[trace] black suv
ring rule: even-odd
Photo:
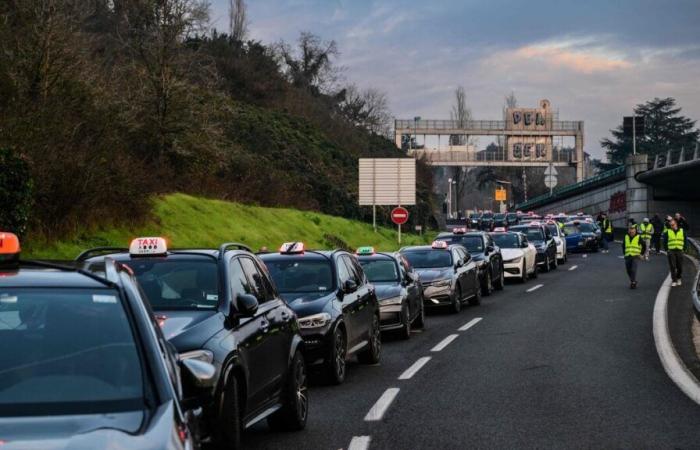
[[[469,215],[467,222],[468,228],[473,229],[480,229],[481,225],[481,219],[482,213],[476,212],[474,212]]]
[[[536,263],[542,272],[549,272],[550,270],[557,269],[558,265],[556,243],[553,236],[548,228],[544,225],[537,221],[533,221],[525,225],[520,225],[510,228],[509,231],[520,232],[526,235],[529,242],[533,244],[537,251]]]
[[[129,249],[99,248],[85,251],[76,259],[93,271],[103,271],[105,255],[128,266],[133,272],[150,303],[166,337],[178,350],[181,359],[191,359],[213,363],[217,370],[215,387],[204,393],[204,428],[215,442],[226,448],[239,448],[242,429],[266,418],[272,428],[298,430],[305,428],[308,408],[306,369],[302,353],[303,344],[295,314],[279,296],[264,265],[245,245],[234,243],[223,244],[217,249],[168,250],[163,238],[139,238],[132,241]]]
[[[500,228],[498,227],[506,228],[508,225],[507,219],[507,215],[504,213],[496,213],[494,216],[494,228]]]
[[[351,355],[356,354],[360,362],[370,364],[379,363],[381,351],[380,312],[374,286],[370,284],[355,256],[343,250],[323,251],[306,250],[301,242],[284,243],[279,252],[259,255],[267,267],[280,293],[297,315],[305,345],[306,360],[311,365],[320,365],[328,380],[334,384],[342,384],[346,375],[346,359]]]
[[[182,399],[181,373],[186,388],[200,390],[213,387],[215,370],[211,364],[193,359],[178,359],[165,339],[130,270],[111,260],[107,260],[103,276],[69,266],[19,260],[16,236],[0,232],[0,337],[3,347],[0,357],[1,376],[0,433],[4,443],[21,448],[70,448],[189,449],[198,447],[195,410],[201,405]]]
[[[481,216],[479,229],[485,231],[489,232],[494,230],[495,225],[494,214],[490,211],[486,211]]]
[[[455,229],[454,233],[440,233],[436,239],[442,241],[463,246],[470,254],[475,262],[479,271],[479,277],[482,295],[487,296],[491,294],[494,290],[502,290],[505,286],[503,267],[503,258],[500,249],[495,243],[490,235],[485,232],[468,232],[462,229]]]
[[[412,326],[423,329],[425,325],[425,308],[423,302],[423,289],[418,276],[408,261],[399,253],[376,253],[372,247],[361,247],[356,250],[357,257],[370,282],[375,286],[377,296],[380,306],[381,331],[398,330],[402,339],[409,339]]]
[[[430,246],[423,246],[403,247],[400,252],[418,272],[424,291],[424,305],[433,307],[449,306],[453,313],[458,313],[466,300],[472,305],[479,305],[481,301],[481,290],[479,286],[478,270],[475,263],[467,251],[460,245],[449,245],[443,241],[436,241]]]

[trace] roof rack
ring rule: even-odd
[[[223,256],[225,253],[229,248],[233,248],[246,251],[253,253],[250,247],[247,246],[243,244],[234,242],[228,242],[230,243],[225,243],[219,246],[219,258],[223,258]]]
[[[95,256],[102,254],[111,254],[115,253],[128,252],[128,248],[118,247],[97,247],[90,249],[86,250],[79,254],[75,259],[77,261],[84,261],[90,257]]]

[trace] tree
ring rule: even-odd
[[[0,217],[0,230],[7,230],[20,235],[24,234],[29,220],[29,214],[33,201],[32,197],[33,185],[29,168],[25,160],[10,150],[0,148],[0,182],[0,202],[3,206],[3,213]]]
[[[507,108],[516,108],[518,105],[517,99],[513,90],[509,94],[504,97],[504,109]]]
[[[248,30],[247,6],[244,0],[229,0],[229,37],[235,42],[243,42],[246,38]]]
[[[651,157],[665,153],[670,150],[677,150],[694,148],[700,137],[700,131],[695,128],[695,121],[681,115],[681,108],[676,106],[676,99],[668,97],[663,99],[657,98],[637,105],[634,110],[635,115],[646,117],[645,128],[645,134],[637,137],[637,153],[647,154]],[[601,141],[601,146],[605,149],[610,163],[623,164],[627,155],[633,152],[632,137],[625,134],[621,125],[611,132],[613,139],[606,138]]]
[[[298,40],[298,48],[296,52],[288,45],[283,43],[279,45],[281,56],[286,65],[287,76],[294,86],[307,90],[311,93],[316,95],[330,92],[338,78],[338,69],[333,64],[333,60],[339,54],[335,40],[323,41],[320,37],[309,32],[302,32]]]
[[[371,88],[360,90],[354,85],[351,84],[340,92],[336,97],[340,99],[339,108],[344,117],[355,126],[364,128],[373,133],[385,136],[389,134],[391,118],[388,106],[386,94],[378,90]]]
[[[462,86],[458,86],[455,90],[455,103],[452,107],[450,114],[451,120],[457,123],[457,128],[466,128],[467,124],[472,118],[471,111],[466,104],[466,94],[464,89]],[[450,145],[457,145],[461,146],[466,145],[467,142],[466,135],[449,135],[449,141]]]

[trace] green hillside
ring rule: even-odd
[[[362,245],[372,245],[381,250],[397,249],[396,230],[381,227],[375,234],[370,224],[318,213],[289,209],[260,207],[190,196],[183,194],[172,194],[154,199],[152,220],[135,228],[123,227],[100,229],[79,235],[74,238],[50,243],[26,242],[24,248],[24,257],[59,259],[73,258],[84,249],[99,246],[126,246],[134,236],[163,236],[169,239],[172,247],[213,247],[229,240],[244,243],[255,249],[265,246],[275,250],[282,242],[297,240],[305,242],[308,248],[322,248],[343,247],[353,249]],[[403,235],[403,244],[415,244],[427,242],[428,236]]]

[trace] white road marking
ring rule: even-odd
[[[624,256],[621,255],[617,257],[620,259],[624,259]]]
[[[366,421],[377,421],[381,420],[391,404],[395,398],[398,394],[400,390],[399,388],[388,388],[380,397],[377,401],[372,407],[367,414],[364,419]]]
[[[442,350],[460,335],[456,334],[451,334],[444,339],[430,350],[433,352],[438,352]]]
[[[687,369],[678,355],[672,343],[668,327],[667,308],[671,279],[669,274],[659,290],[656,297],[653,314],[653,334],[658,355],[665,370],[668,375],[677,386],[689,397],[700,405],[700,385],[697,380]]]
[[[538,284],[526,290],[526,292],[532,292],[544,286],[543,284]]]
[[[458,329],[460,331],[465,331],[475,325],[483,319],[479,317],[473,319]]]
[[[370,436],[354,436],[351,441],[348,447],[348,450],[368,450],[371,439]]]
[[[407,380],[413,377],[432,357],[426,356],[427,357],[422,357],[418,359],[418,360],[399,376],[398,380]]]
[[[582,256],[583,258],[587,258],[589,256],[587,254],[583,254]]]
[[[567,270],[572,271],[576,269],[577,269],[577,267],[579,266],[575,265],[573,266],[572,266]]]

